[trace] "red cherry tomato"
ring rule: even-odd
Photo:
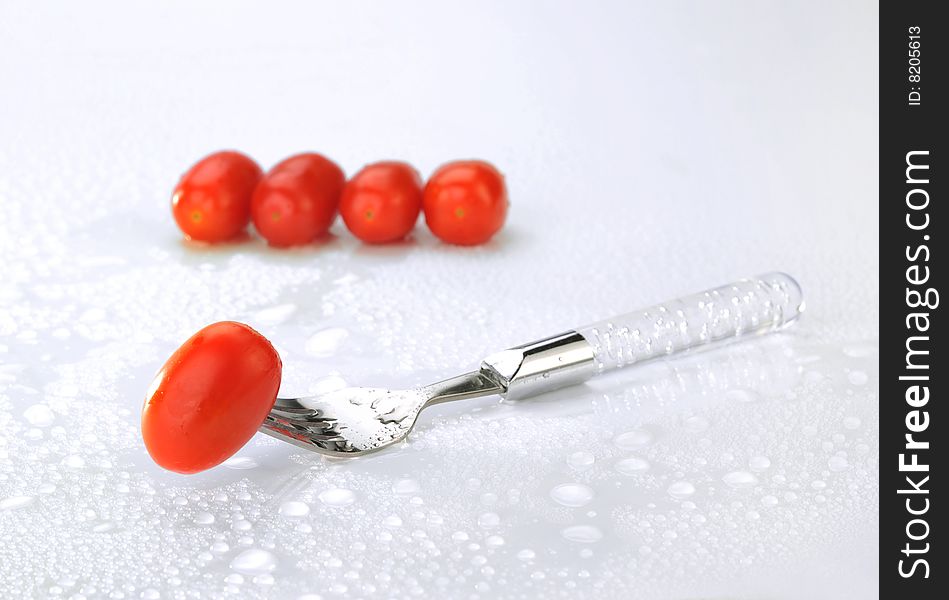
[[[280,383],[282,366],[279,356],[267,339],[248,326],[240,323],[226,321],[212,324],[198,331],[173,353],[156,376],[149,389],[142,412],[142,433],[146,448],[155,462],[168,470],[188,474],[208,469],[221,463],[242,447],[255,433],[274,404]]]
[[[403,239],[415,226],[422,205],[422,181],[417,171],[405,162],[385,161],[366,166],[345,185],[340,204],[340,213],[348,229],[360,240],[370,243],[385,243]]]
[[[284,247],[309,243],[326,233],[334,220],[345,180],[344,172],[333,162],[319,154],[305,153],[288,158],[273,167],[261,181],[254,193],[251,205],[253,222],[259,233],[273,246]]]
[[[234,151],[223,151],[209,155],[194,165],[183,175],[172,195],[172,213],[179,227],[189,239],[206,242],[219,242],[229,240],[245,229],[250,219],[250,207],[252,194],[262,175],[260,167],[249,157]]]
[[[427,224],[433,233],[444,242],[460,245],[476,245],[488,241],[504,224],[508,206],[508,198],[503,175],[492,165],[483,161],[469,160],[448,163],[438,168],[426,184],[423,197],[423,208]]]

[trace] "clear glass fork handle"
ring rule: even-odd
[[[743,280],[602,321],[542,340],[493,354],[484,360],[481,370],[497,380],[505,398],[524,397],[583,381],[599,373],[702,346],[735,338],[765,333],[783,328],[795,320],[804,310],[803,294],[797,282],[787,274],[774,272]]]
[[[741,336],[765,333],[782,328],[795,320],[804,310],[803,294],[799,284],[786,273],[772,272],[719,287],[585,326],[576,330],[592,345],[597,373],[707,344]]]

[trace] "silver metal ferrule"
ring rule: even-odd
[[[575,331],[570,331],[492,354],[484,359],[481,365],[481,372],[497,381],[502,389],[499,394],[506,399],[518,399],[557,389],[585,381],[595,374],[594,350],[587,340]]]

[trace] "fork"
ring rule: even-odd
[[[762,334],[784,328],[799,318],[805,307],[801,288],[790,275],[774,271],[653,306],[491,354],[482,361],[478,369],[427,386],[404,390],[350,387],[313,396],[297,398],[278,398],[259,431],[318,453],[336,457],[356,457],[385,448],[406,439],[423,408],[445,402],[495,395],[512,401],[576,384],[605,372],[713,344]]]

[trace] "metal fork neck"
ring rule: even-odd
[[[430,398],[426,401],[426,406],[452,401],[503,393],[503,387],[495,380],[487,376],[480,370],[467,373],[426,386],[420,389]]]
[[[507,399],[523,398],[582,382],[596,374],[593,347],[578,332],[570,331],[561,334],[495,353],[485,358],[478,370],[445,380],[422,388],[430,398],[426,405],[497,394]]]
[[[583,382],[596,374],[594,347],[577,331],[568,331],[563,333],[496,353],[485,358],[481,366],[481,372],[496,380],[503,388],[502,396],[506,399],[519,399]]]

